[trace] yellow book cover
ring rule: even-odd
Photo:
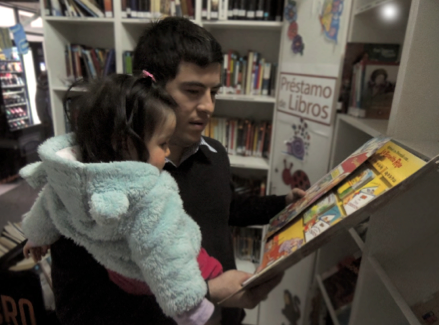
[[[272,264],[281,257],[289,255],[294,252],[301,247],[304,243],[303,223],[302,218],[300,218],[290,226],[266,242],[264,250],[264,254],[263,259],[261,265],[261,270],[268,266]]]
[[[393,186],[397,185],[425,165],[425,161],[419,158],[391,141],[390,141],[377,151],[370,159],[370,161],[374,168]]]
[[[375,177],[374,179],[365,185],[346,197],[343,201],[343,205],[347,216],[364,206],[371,201],[386,191],[387,191],[388,187],[384,181],[379,177]]]
[[[370,181],[375,177],[375,175],[372,170],[368,168],[363,166],[364,167],[360,167],[360,170],[352,176],[340,186],[338,187],[337,192],[339,199],[343,199],[354,191]]]

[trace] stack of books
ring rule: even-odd
[[[221,118],[211,118],[203,133],[203,135],[217,140],[222,143],[229,155],[237,155],[269,158],[272,126],[271,122],[256,122],[248,120],[244,120]]]
[[[71,82],[82,79],[94,79],[115,73],[115,53],[114,49],[105,49],[91,48],[83,45],[73,44],[67,44],[65,47],[65,59],[67,80]]]
[[[257,95],[270,96],[274,96],[275,92],[275,84],[277,68],[277,64],[268,62],[263,57],[259,52],[253,51],[249,51],[246,56],[242,56],[236,51],[230,50],[228,53],[224,54],[223,77],[224,85],[219,93],[230,94]]]
[[[250,20],[273,21],[283,21],[283,1],[275,0],[202,0],[202,20]]]
[[[46,16],[55,16],[78,17],[82,17],[113,18],[113,7],[112,0],[44,0],[44,8]]]
[[[158,19],[164,18],[168,16],[175,16],[184,17],[190,19],[195,19],[195,0],[122,0],[122,18],[135,18]]]

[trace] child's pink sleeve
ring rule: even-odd
[[[215,308],[213,304],[208,300],[205,297],[200,304],[192,309],[180,315],[172,317],[178,325],[204,325],[209,320],[213,313]]]

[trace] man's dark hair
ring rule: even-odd
[[[128,141],[133,145],[139,160],[146,162],[150,157],[145,143],[149,142],[155,132],[167,119],[170,114],[174,114],[177,105],[170,95],[153,82],[151,78],[138,78],[126,75],[114,74],[104,78],[85,82],[75,83],[71,86],[79,85],[85,89],[69,103],[70,114],[65,115],[70,117],[77,144],[81,147],[82,162],[86,163],[109,162],[129,160],[135,160],[131,157],[127,157]],[[67,91],[64,101],[64,109],[66,112],[68,100],[70,96]]]
[[[178,73],[179,63],[184,62],[193,63],[201,67],[205,67],[213,63],[223,64],[223,56],[221,46],[216,40],[208,31],[185,18],[177,17],[169,17],[154,23],[150,24],[141,36],[136,47],[134,52],[133,65],[134,73],[139,74],[142,70],[146,70],[154,75],[159,84],[164,85],[170,80],[174,79]]]

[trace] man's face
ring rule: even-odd
[[[176,112],[177,122],[175,132],[171,140],[171,145],[182,147],[188,147],[200,141],[202,133],[214,111],[215,97],[221,85],[220,75],[221,67],[220,63],[213,63],[204,68],[192,63],[182,62],[179,66],[179,70],[176,78],[168,82],[165,87],[167,91],[174,99],[178,105]]]

